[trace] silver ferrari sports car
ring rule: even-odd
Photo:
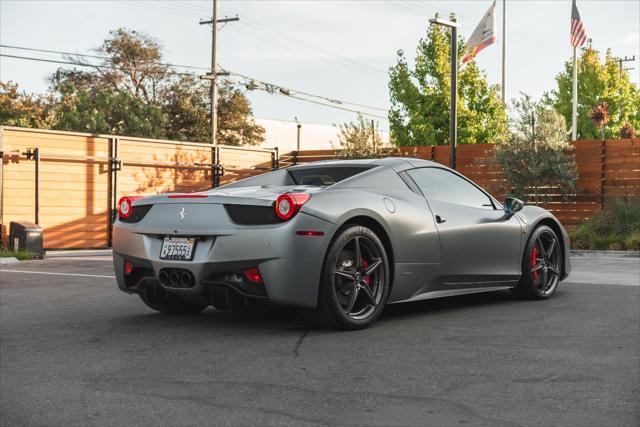
[[[316,162],[282,169],[199,193],[173,193],[142,197],[123,197],[119,202],[113,237],[113,257],[118,286],[124,292],[138,294],[146,305],[163,313],[196,313],[211,305],[219,309],[241,308],[264,301],[303,309],[310,320],[332,327],[354,329],[366,327],[378,317],[386,304],[463,294],[509,289],[518,295],[533,299],[548,299],[571,270],[569,240],[565,229],[551,213],[537,206],[526,206],[519,200],[509,197],[502,203],[461,174],[437,163],[411,158],[388,158]]]

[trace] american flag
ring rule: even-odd
[[[580,15],[576,5],[576,0],[573,0],[572,4],[571,23],[571,35],[570,42],[573,47],[579,47],[583,45],[586,41],[587,37],[586,33],[586,29],[580,17]]]

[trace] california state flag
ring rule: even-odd
[[[497,38],[495,32],[495,19],[494,17],[495,1],[488,10],[468,40],[465,52],[462,61],[463,64],[471,60],[483,49],[497,41]]]

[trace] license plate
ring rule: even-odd
[[[161,248],[160,259],[165,260],[178,260],[189,261],[193,259],[193,253],[195,245],[195,239],[191,237],[165,237]]]

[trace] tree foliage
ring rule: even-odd
[[[142,137],[171,139],[185,141],[210,142],[210,106],[209,85],[193,75],[177,72],[162,62],[161,46],[158,41],[141,33],[121,28],[111,32],[98,51],[104,60],[91,69],[60,69],[49,78],[50,90],[46,95],[36,96],[19,92],[17,85],[10,83],[0,83],[0,124],[84,132],[117,134]],[[237,88],[223,83],[220,88],[217,140],[222,144],[239,145],[253,145],[264,141],[264,129],[254,121],[250,104],[244,93]],[[78,65],[85,64],[85,60],[71,57]]]
[[[338,157],[347,159],[366,158],[374,158],[386,153],[390,147],[383,147],[382,136],[375,124],[359,115],[357,121],[342,124],[339,126],[338,137],[340,151],[338,151]]]
[[[50,96],[36,96],[20,91],[17,84],[12,82],[0,82],[0,124],[10,126],[14,126],[34,128],[49,128],[55,121],[55,115],[51,108],[52,100]]]
[[[229,145],[251,145],[264,141],[264,128],[256,123],[252,116],[252,110],[249,102],[245,95],[236,87],[228,83],[224,83],[219,87],[218,116],[218,121],[220,125],[218,129],[218,134],[219,143]]]
[[[419,41],[413,70],[409,65],[403,51],[398,51],[397,64],[391,68],[389,85],[391,102],[391,109],[389,115],[391,133],[397,145],[404,146],[440,145],[449,144],[450,102],[450,31],[440,26],[433,25],[428,27],[426,37]],[[505,110],[499,96],[497,86],[488,86],[485,73],[478,68],[474,60],[459,68],[458,77],[458,142],[462,144],[491,143],[503,141],[507,134],[507,122]],[[460,38],[458,56],[462,57],[465,46],[464,41]]]
[[[565,194],[574,191],[578,175],[575,156],[570,152],[573,148],[566,138],[566,126],[564,118],[552,109],[541,103],[534,102],[529,95],[523,94],[521,98],[513,101],[513,113],[510,125],[510,133],[507,141],[496,145],[493,158],[488,162],[500,165],[504,172],[506,181],[502,192],[535,203],[546,201],[549,191]]]
[[[625,123],[629,123],[633,128],[640,128],[640,89],[630,81],[628,71],[620,70],[616,58],[612,56],[611,51],[607,50],[603,64],[600,58],[600,53],[595,49],[588,47],[582,51],[578,60],[578,78],[577,133],[579,139],[610,138],[617,137]],[[565,118],[567,124],[571,125],[572,103],[572,61],[567,61],[562,72],[557,75],[556,80],[558,88],[545,95],[545,102],[550,105]],[[603,102],[607,104],[610,121],[600,130],[589,114],[596,106]]]
[[[91,91],[83,88],[78,90],[71,82],[57,86],[58,101],[55,108],[56,110],[57,120],[53,128],[60,130],[123,135],[153,138],[161,138],[165,137],[164,127],[165,123],[165,116],[159,105],[146,103],[141,99],[133,96],[127,92],[120,92],[108,87],[98,91]]]

